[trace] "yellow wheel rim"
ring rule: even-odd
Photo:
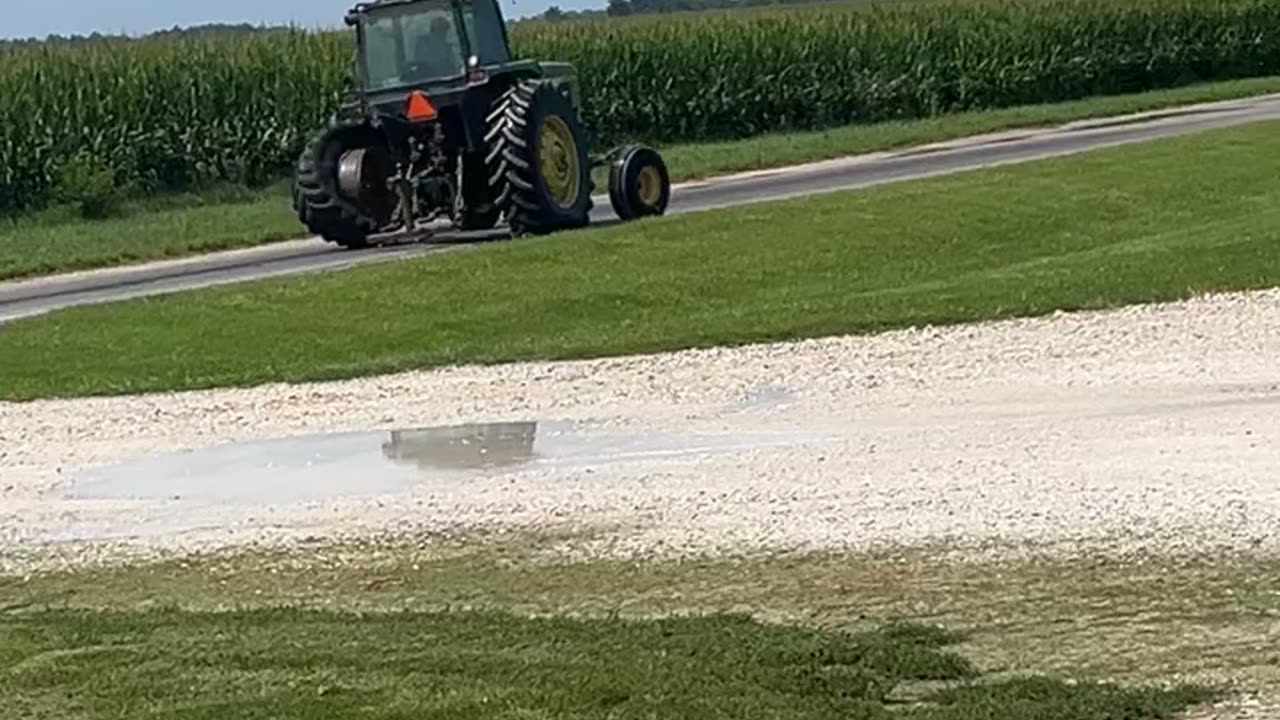
[[[571,208],[578,199],[581,184],[579,160],[577,148],[572,132],[566,122],[558,116],[549,116],[544,120],[539,137],[538,155],[540,166],[539,171],[547,190],[553,201],[562,208]]]
[[[661,178],[656,168],[652,166],[646,166],[640,172],[637,183],[637,193],[641,202],[648,207],[654,207],[659,203],[662,191]]]

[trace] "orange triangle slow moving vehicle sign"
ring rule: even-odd
[[[437,117],[437,111],[426,95],[426,94],[420,91],[414,91],[409,96],[407,106],[407,118],[412,122],[423,122],[433,120]]]

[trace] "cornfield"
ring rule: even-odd
[[[514,25],[511,38],[517,55],[574,62],[581,76],[587,120],[604,144],[633,138],[661,142],[726,139],[763,133],[906,118],[1176,86],[1190,82],[1275,74],[1280,68],[1280,4],[1270,0],[973,0],[966,2],[811,7]],[[0,50],[0,214],[36,207],[55,199],[70,172],[97,168],[115,183],[149,191],[183,189],[218,180],[258,185],[286,173],[307,137],[335,108],[353,47],[347,34],[282,31],[230,37],[144,40]]]

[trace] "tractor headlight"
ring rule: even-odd
[[[488,73],[484,68],[479,65],[479,58],[475,55],[470,55],[467,60],[467,80],[469,84],[474,85],[482,84],[488,81],[489,77]]]

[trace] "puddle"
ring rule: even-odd
[[[812,433],[643,434],[596,430],[563,422],[514,422],[372,432],[314,435],[222,445],[196,451],[148,458],[86,472],[75,478],[68,494],[69,499],[151,499],[249,505],[298,502],[399,493],[426,485],[457,486],[516,469],[543,468],[578,468],[646,459],[694,456],[794,443],[814,438]]]

